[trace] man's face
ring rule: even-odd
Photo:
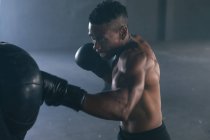
[[[119,31],[115,30],[110,27],[110,25],[106,24],[100,25],[96,25],[89,23],[89,33],[88,33],[92,40],[94,44],[94,49],[99,53],[101,57],[106,58],[108,58],[112,56],[113,54],[113,50],[120,46],[120,42]]]

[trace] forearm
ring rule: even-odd
[[[112,91],[108,91],[96,94],[87,94],[83,103],[83,111],[89,114],[103,119],[112,120],[116,120],[121,121],[125,120],[127,116],[126,117],[127,109],[129,104],[128,99],[128,93],[126,89],[117,89],[119,90]]]
[[[86,90],[81,89],[78,87],[68,84],[67,81],[60,78],[52,75],[45,72],[42,72],[43,77],[44,81],[44,90],[43,88],[44,96],[44,100],[47,105],[51,105],[55,106],[62,105],[69,107],[77,111],[81,110],[87,113],[92,115],[103,119],[116,120],[126,120],[130,110],[130,99],[128,95],[128,90],[126,89],[121,89],[109,91],[102,92],[97,94],[90,94],[85,91]]]

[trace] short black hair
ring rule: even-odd
[[[117,1],[110,0],[106,0],[98,4],[96,8],[90,13],[89,18],[89,22],[93,24],[100,25],[106,23],[108,23],[112,20],[117,18],[121,16],[127,18],[128,16],[127,12],[126,7],[119,2]]]

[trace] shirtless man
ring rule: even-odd
[[[108,0],[101,3],[92,11],[89,17],[89,35],[91,38],[93,43],[86,44],[78,50],[75,56],[77,64],[84,69],[90,70],[107,82],[111,84],[111,90],[105,91],[95,94],[90,94],[83,90],[75,86],[69,85],[66,81],[60,82],[63,80],[46,73],[43,73],[44,83],[45,100],[48,105],[65,105],[76,110],[81,110],[87,113],[100,118],[119,121],[121,122],[120,129],[118,136],[118,140],[169,140],[170,138],[162,119],[161,105],[160,88],[160,71],[158,63],[154,53],[148,44],[139,36],[134,36],[129,33],[128,26],[128,18],[125,6],[116,1],[112,1]]]

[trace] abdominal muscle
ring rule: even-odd
[[[142,132],[154,129],[162,125],[162,114],[160,104],[158,101],[153,101],[153,99],[151,99],[155,97],[150,97],[147,95],[145,95],[150,93],[143,93],[141,100],[139,102],[133,110],[130,115],[127,121],[124,121],[120,123],[121,128],[125,131],[132,133],[135,133]]]

